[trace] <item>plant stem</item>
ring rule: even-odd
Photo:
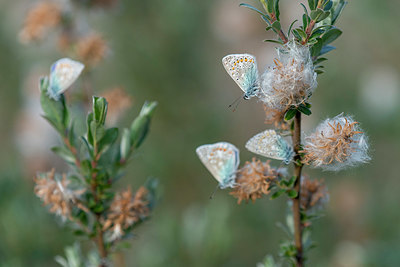
[[[101,221],[101,213],[95,213],[96,219],[96,223],[97,227],[96,232],[96,242],[101,260],[99,267],[105,267],[107,266],[105,262],[107,258],[108,253],[105,247],[105,245],[103,237],[103,231]],[[97,187],[98,185],[96,180],[97,178],[97,171],[93,171],[92,174],[91,190],[96,204],[100,201],[99,200],[97,193]],[[91,163],[92,167],[92,169],[96,169],[98,157],[100,156],[97,152],[97,147],[95,141],[94,152],[95,156]]]
[[[293,207],[292,205],[293,210],[294,230],[294,239],[297,252],[296,259],[296,267],[302,267],[304,258],[303,256],[302,235],[302,227],[300,209],[301,180],[301,173],[303,165],[300,163],[301,157],[299,153],[301,146],[301,113],[297,110],[294,121],[294,127],[292,139],[293,141],[293,147],[295,154],[294,158],[295,164],[294,174],[296,177],[294,188],[297,192],[297,197],[293,199]]]
[[[101,260],[99,267],[106,267],[106,265],[104,261],[107,257],[107,251],[105,248],[105,246],[103,238],[103,232],[102,227],[100,223],[100,215],[96,215],[96,219],[98,226],[96,239],[97,239],[96,241],[99,252],[99,253]]]

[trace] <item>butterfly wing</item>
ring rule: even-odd
[[[249,54],[232,54],[224,57],[222,60],[223,65],[225,69],[231,77],[237,84],[245,94],[245,98],[247,99],[254,96],[258,93],[260,87],[259,82],[258,74],[257,65],[255,57]]]
[[[275,130],[267,130],[260,133],[251,138],[246,144],[246,148],[250,151],[256,154],[267,157],[275,159],[282,160],[287,164],[292,160],[294,153],[292,148],[289,143],[284,140],[283,137],[277,134]]]
[[[72,85],[79,76],[84,68],[83,64],[77,61],[72,60],[68,58],[63,58],[58,60],[51,66],[50,75],[50,81],[48,89],[48,93],[51,98],[58,100],[60,95]]]
[[[235,183],[236,173],[239,163],[239,150],[233,145],[229,143],[225,142],[220,142],[213,144],[203,145],[197,148],[196,152],[202,162],[211,173],[214,177],[219,183],[220,188],[233,187]]]

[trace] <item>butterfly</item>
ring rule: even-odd
[[[47,92],[50,97],[57,101],[62,93],[66,91],[75,81],[77,79],[84,68],[83,64],[77,61],[72,60],[68,58],[63,58],[58,60],[51,66],[50,73],[50,78],[49,85],[47,89]]]
[[[225,69],[231,77],[237,84],[244,93],[243,99],[247,100],[257,95],[260,90],[260,85],[259,78],[256,61],[255,57],[249,54],[232,54],[224,57],[222,60],[223,65]]]
[[[281,135],[277,134],[275,130],[267,130],[258,134],[253,137],[247,142],[245,147],[250,151],[259,155],[279,160],[283,160],[285,164],[289,164],[289,162],[293,159],[294,153],[293,149],[285,139]]]
[[[239,156],[239,150],[233,145],[229,143],[225,142],[217,142],[219,143],[203,145],[197,148],[196,152],[202,162],[205,166],[219,183],[219,187],[222,189],[229,187],[234,187],[235,183],[236,176],[236,172],[240,161]]]

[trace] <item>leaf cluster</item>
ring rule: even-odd
[[[136,150],[142,145],[148,133],[152,117],[157,104],[156,102],[144,103],[139,115],[134,119],[129,128],[123,129],[122,137],[119,139],[119,128],[107,128],[105,123],[107,115],[108,104],[105,98],[94,96],[92,100],[92,109],[86,119],[86,131],[80,136],[74,128],[74,121],[71,117],[64,95],[57,101],[47,95],[48,79],[45,77],[40,80],[40,89],[41,93],[40,100],[43,111],[43,116],[60,135],[62,142],[59,146],[53,147],[52,151],[68,163],[74,169],[68,176],[69,184],[75,188],[84,189],[84,193],[81,197],[79,205],[74,205],[71,216],[74,222],[73,226],[76,235],[85,235],[91,239],[100,231],[101,227],[99,218],[106,216],[115,194],[112,190],[113,184],[124,175],[123,169]],[[155,198],[156,180],[152,179],[145,185],[148,191],[149,208],[153,207]],[[127,232],[131,231],[139,223],[135,223]]]

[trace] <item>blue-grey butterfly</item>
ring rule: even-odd
[[[51,66],[50,73],[49,85],[47,91],[48,95],[55,100],[59,100],[60,95],[68,89],[75,81],[77,79],[84,68],[83,64],[77,61],[72,60],[68,58],[63,58],[58,60]]]
[[[293,149],[285,139],[281,135],[277,134],[275,130],[266,130],[256,135],[249,140],[246,144],[246,148],[250,151],[259,155],[279,160],[283,160],[285,164],[289,164],[289,162],[293,159],[294,153]]]
[[[260,89],[260,83],[259,78],[256,61],[255,57],[249,54],[232,54],[224,57],[222,60],[223,65],[225,69],[231,77],[237,84],[244,93],[243,98],[247,100],[255,96],[259,93]]]
[[[197,148],[196,152],[202,162],[205,166],[219,183],[219,187],[222,189],[229,187],[234,187],[235,184],[236,174],[240,160],[239,157],[239,150],[233,145],[229,143],[225,142],[219,142],[219,143],[203,145]]]

